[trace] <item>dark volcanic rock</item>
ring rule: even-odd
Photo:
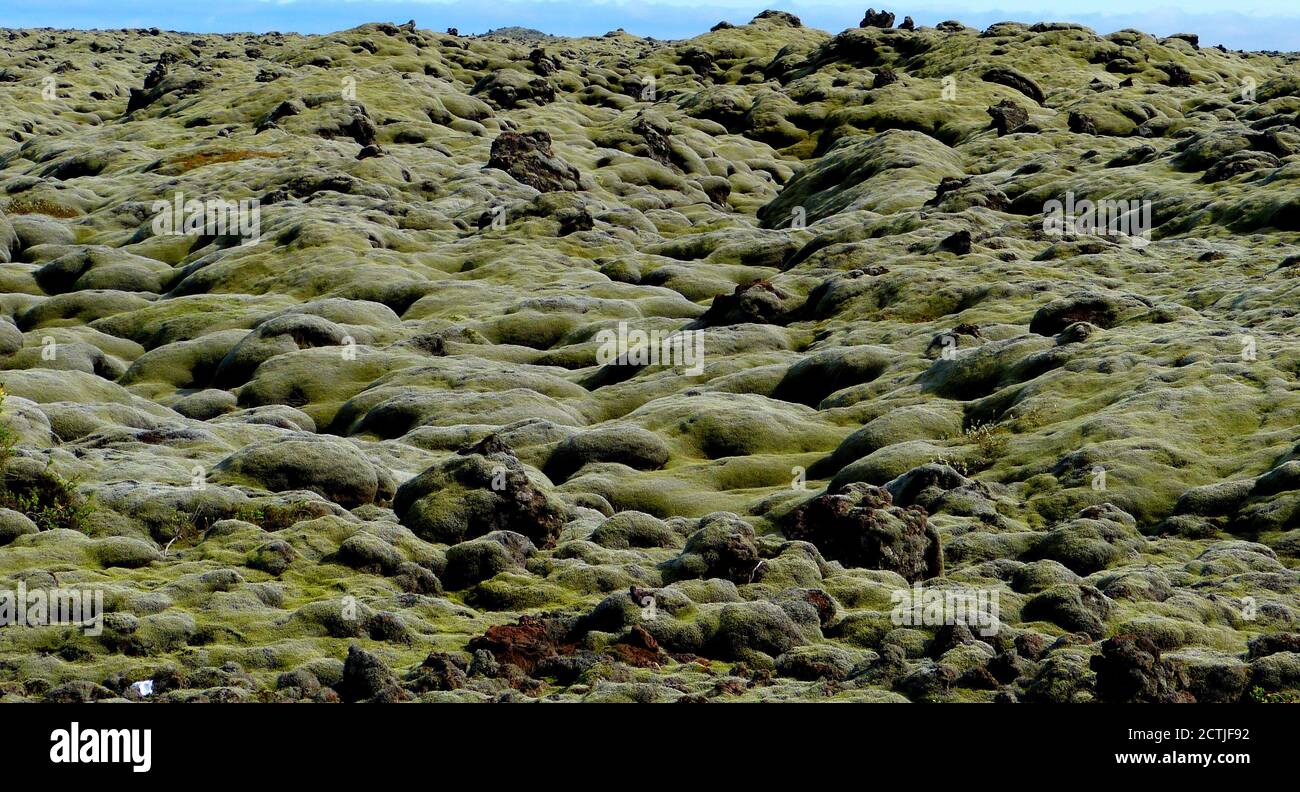
[[[1103,701],[1119,703],[1195,703],[1195,698],[1186,690],[1188,681],[1184,672],[1176,664],[1162,658],[1159,648],[1146,637],[1118,636],[1102,642],[1101,653],[1090,658],[1090,666],[1097,676],[1097,694]]]
[[[784,296],[769,281],[756,281],[746,284],[738,285],[732,293],[715,297],[707,312],[698,320],[701,326],[714,326],[746,323],[779,324],[785,315],[783,300]]]
[[[970,231],[962,229],[945,238],[940,244],[941,249],[961,255],[965,255],[970,253],[972,249],[972,236]]]
[[[761,12],[753,18],[756,20],[774,20],[794,28],[803,27],[800,18],[788,12],[768,9]]]
[[[573,646],[564,641],[570,630],[570,625],[558,620],[535,616],[523,616],[513,624],[491,626],[483,635],[471,639],[466,647],[470,652],[487,651],[498,663],[514,665],[525,674],[531,674],[541,662],[557,655],[571,654],[574,650]]]
[[[1097,134],[1097,128],[1096,123],[1092,117],[1084,113],[1076,111],[1070,111],[1068,118],[1068,126],[1071,132],[1079,134]]]
[[[894,26],[895,16],[893,13],[883,10],[878,12],[873,8],[869,8],[859,26],[860,27],[890,28]]]
[[[1011,100],[1003,100],[997,105],[991,106],[986,110],[991,117],[993,125],[1000,137],[1014,132],[1027,124],[1029,119],[1028,114],[1024,109]]]
[[[1239,151],[1231,154],[1214,163],[1204,174],[1202,181],[1208,183],[1213,183],[1227,180],[1239,175],[1261,169],[1272,169],[1280,167],[1281,163],[1277,156],[1266,152],[1258,151]]]
[[[985,71],[982,76],[984,81],[1000,84],[1012,88],[1030,98],[1040,105],[1044,104],[1045,98],[1040,87],[1030,78],[1016,70],[1005,67],[994,67]]]
[[[884,569],[896,572],[912,583],[943,574],[943,552],[937,532],[928,523],[923,509],[894,507],[890,494],[884,489],[861,483],[844,485],[836,492],[817,496],[797,507],[786,517],[782,530],[788,538],[811,542],[827,557],[849,566]]]
[[[638,115],[632,126],[632,131],[643,138],[651,158],[665,165],[673,165],[672,150],[670,140],[671,126],[661,118],[643,113]]]
[[[1189,70],[1184,66],[1177,64],[1170,64],[1159,67],[1168,74],[1167,84],[1172,87],[1186,87],[1192,85],[1193,81]]]
[[[550,134],[543,129],[526,133],[504,132],[494,140],[487,167],[503,169],[516,180],[542,192],[561,191],[572,191],[581,189],[581,178],[577,169],[562,160],[552,152]]]
[[[409,698],[409,694],[401,688],[399,678],[376,656],[353,645],[349,648],[347,658],[344,664],[342,680],[337,686],[340,697],[347,702],[358,702],[362,701],[383,702],[400,701]]]

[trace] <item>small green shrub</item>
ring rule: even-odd
[[[977,457],[974,461],[974,467],[982,470],[992,466],[1005,454],[1009,439],[1009,430],[1004,426],[991,423],[977,423],[966,429],[963,434],[966,440],[974,444],[979,452]]]
[[[3,487],[3,473],[13,455],[13,449],[16,439],[12,429],[3,421],[4,403],[7,396],[3,383],[0,383],[0,487]]]
[[[1291,690],[1271,692],[1267,692],[1263,688],[1256,686],[1251,689],[1249,696],[1252,701],[1258,703],[1300,703],[1300,690]]]
[[[85,532],[88,519],[95,510],[91,499],[83,497],[77,492],[76,481],[66,479],[47,466],[35,479],[17,487],[12,486],[6,474],[13,457],[16,435],[4,420],[4,404],[7,394],[0,382],[0,508],[7,508],[24,514],[42,530],[69,529]]]

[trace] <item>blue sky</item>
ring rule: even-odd
[[[561,35],[596,35],[621,27],[636,34],[661,38],[684,38],[703,32],[720,19],[742,24],[763,8],[773,7],[799,14],[806,24],[834,32],[858,24],[868,3],[857,0],[815,0],[811,2],[751,2],[743,0],[502,0],[486,3],[481,0],[212,0],[208,2],[178,2],[174,0],[0,0],[0,25],[11,27],[116,28],[125,27],[155,27],[193,32],[270,31],[329,32],[372,21],[402,22],[414,18],[421,27],[441,30],[452,26],[470,34],[508,25],[522,25]],[[1079,0],[1073,3],[1049,3],[1044,0],[929,0],[921,3],[885,4],[894,13],[912,15],[917,23],[931,25],[946,19],[957,19],[975,28],[999,21],[1076,21],[1105,33],[1130,27],[1161,35],[1177,32],[1198,32],[1204,45],[1222,44],[1235,49],[1300,50],[1300,5],[1293,0],[1186,0],[1161,6],[1166,0],[1157,0],[1148,7],[1131,0]],[[881,0],[868,0],[879,8]]]

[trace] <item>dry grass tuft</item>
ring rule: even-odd
[[[168,170],[178,173],[183,173],[199,168],[215,164],[234,162],[251,159],[273,159],[283,157],[282,153],[242,149],[235,150],[199,152],[181,157],[176,160],[169,166]]]
[[[45,199],[13,199],[4,208],[5,214],[16,215],[40,214],[62,219],[76,217],[80,214],[78,210],[55,203]]]

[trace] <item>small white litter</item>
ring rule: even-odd
[[[144,680],[136,682],[131,685],[131,689],[138,693],[142,697],[147,697],[152,695],[154,682],[151,680]]]

